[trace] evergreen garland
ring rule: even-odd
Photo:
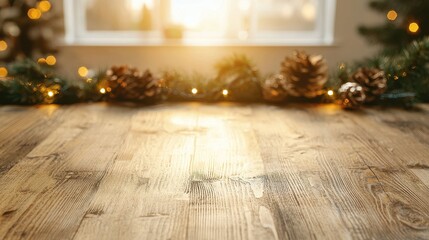
[[[15,62],[7,65],[8,77],[0,77],[0,103],[7,104],[31,104],[54,103],[63,104],[80,102],[103,101],[106,91],[100,84],[106,72],[101,72],[92,78],[87,77],[71,81],[60,77],[56,74],[55,69],[45,63],[24,60]],[[379,104],[390,105],[409,105],[415,95],[419,101],[429,102],[429,37],[422,40],[413,42],[399,54],[393,56],[387,55],[379,55],[350,66],[342,64],[337,72],[331,77],[331,81],[326,88],[326,94],[319,101],[324,102],[328,99],[332,99],[332,92],[336,92],[341,84],[350,81],[351,74],[360,67],[373,67],[381,69],[386,73],[388,88],[388,92],[381,97]],[[188,75],[175,71],[165,71],[162,78],[163,92],[168,100],[193,100],[218,101],[222,100],[243,101],[261,101],[262,94],[260,73],[247,57],[235,55],[224,59],[217,65],[217,73],[215,78],[209,78],[199,74]]]

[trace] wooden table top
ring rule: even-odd
[[[333,105],[301,105],[282,107],[261,105],[179,103],[144,107],[134,107],[103,104],[28,107],[0,106],[0,239],[265,239],[429,239],[429,105],[423,105],[419,111],[367,109],[361,112],[344,111]]]

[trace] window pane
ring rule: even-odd
[[[257,29],[261,31],[311,31],[316,28],[317,10],[317,0],[257,0]]]
[[[153,30],[154,26],[153,25],[153,10],[154,4],[153,0],[108,0],[110,1],[102,0],[85,0],[86,8],[86,29],[92,31],[128,31],[133,30],[148,31]]]

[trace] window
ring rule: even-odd
[[[331,44],[333,40],[333,30],[335,10],[335,0],[108,0],[65,0],[66,30],[66,42],[73,44],[159,45],[164,44],[204,45],[310,45]]]

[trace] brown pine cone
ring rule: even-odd
[[[280,74],[275,74],[277,75],[273,75],[266,79],[262,85],[263,97],[266,101],[273,102],[280,102],[286,99],[287,95],[287,91],[286,87],[287,85],[286,80],[284,76]]]
[[[348,109],[357,109],[364,104],[366,97],[363,87],[357,83],[353,82],[347,82],[341,86],[338,92],[339,92],[339,96],[338,97],[340,101],[340,104],[343,108]]]
[[[282,64],[282,68],[281,73],[285,76],[287,83],[287,89],[289,94],[293,96],[298,97],[314,98],[323,94],[323,88],[328,79],[328,67],[326,62],[322,55],[308,55],[303,52],[295,52],[294,57],[287,57]]]
[[[360,68],[352,75],[352,80],[362,86],[365,92],[366,96],[366,102],[372,102],[374,101],[387,90],[387,80],[384,71],[374,68]]]
[[[126,66],[114,66],[106,72],[106,80],[104,85],[107,90],[108,98],[113,100],[126,101],[151,101],[155,100],[161,96],[162,91],[161,84],[160,80],[154,78],[152,74],[147,70],[143,74],[135,68]]]

